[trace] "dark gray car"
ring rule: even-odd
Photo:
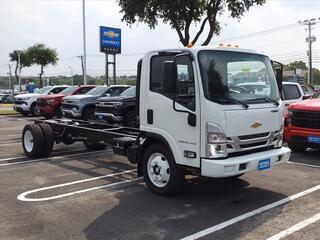
[[[62,112],[65,117],[77,118],[81,118],[84,120],[89,120],[94,119],[94,114],[95,102],[98,98],[106,96],[117,96],[121,94],[125,90],[131,86],[125,85],[117,85],[109,86],[103,85],[105,86],[98,86],[94,88],[85,94],[83,95],[79,95],[67,96],[62,99],[62,109],[61,107]]]

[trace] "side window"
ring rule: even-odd
[[[151,91],[163,94],[163,90],[162,77],[161,72],[162,74],[163,63],[166,61],[173,60],[174,56],[163,55],[160,55],[152,57],[151,62],[151,70],[150,89]]]
[[[177,103],[178,103],[189,109],[193,111],[195,111],[195,87],[194,76],[191,59],[187,56],[180,56],[182,57],[177,57],[176,61],[177,65],[177,72],[176,93],[176,99]]]
[[[52,94],[56,94],[60,92],[66,88],[62,88],[58,87],[53,89],[49,92]]]
[[[283,90],[286,101],[287,100],[299,99],[301,96],[301,95],[297,86],[295,85],[288,84],[284,84],[283,86]]]
[[[92,89],[94,87],[90,88],[92,87],[84,87],[80,89],[76,94],[77,95],[85,94],[86,93]]]

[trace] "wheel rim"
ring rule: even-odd
[[[170,166],[168,161],[166,157],[163,155],[159,153],[154,153],[150,157],[149,156],[147,169],[149,178],[154,185],[158,187],[163,187],[167,185],[169,181],[170,177]]]
[[[28,130],[25,132],[24,139],[24,143],[25,149],[28,151],[26,152],[31,152],[33,150],[34,142],[33,136],[30,130]]]

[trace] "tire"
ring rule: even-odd
[[[26,155],[31,158],[35,158],[39,157],[43,154],[44,146],[44,138],[41,127],[39,125],[35,124],[29,124],[24,127],[22,135],[22,139],[23,149]]]
[[[145,181],[150,190],[155,193],[161,195],[170,195],[174,193],[178,190],[182,183],[184,178],[184,174],[178,169],[171,151],[161,144],[154,144],[149,146],[146,150],[142,160],[142,173]]]
[[[107,147],[106,146],[104,143],[96,142],[88,141],[84,141],[84,144],[88,150],[103,150]]]
[[[135,128],[139,127],[139,122],[137,118],[135,110],[130,110],[132,111],[127,112],[125,116],[124,117],[124,125],[128,127]]]
[[[44,139],[44,145],[43,152],[41,156],[44,157],[45,157],[49,156],[52,152],[54,144],[54,136],[53,132],[51,128],[48,124],[44,123],[41,123],[37,125],[39,125],[42,131]]]
[[[85,108],[82,116],[82,119],[86,121],[94,120],[95,119],[94,115],[95,117],[94,112],[94,107],[90,106],[92,107],[89,107]]]
[[[31,107],[30,108],[30,112],[31,116],[36,116],[37,115],[36,112],[36,103],[32,103]]]
[[[54,117],[58,118],[62,118],[62,114],[61,105],[59,105],[56,110],[53,116]]]
[[[299,146],[295,143],[293,143],[290,141],[289,140],[288,145],[292,152],[298,153],[302,153],[306,151],[307,147],[303,146]]]

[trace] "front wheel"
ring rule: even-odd
[[[175,193],[181,185],[182,181],[184,177],[183,173],[178,169],[171,151],[161,144],[153,144],[147,148],[142,160],[142,172],[146,183],[151,190],[155,193],[161,195],[169,195]]]
[[[136,115],[136,111],[134,110],[130,110],[132,111],[127,112],[125,116],[124,117],[124,125],[128,127],[137,128],[139,125],[139,121]]]
[[[295,144],[290,141],[289,141],[288,145],[292,152],[301,153],[305,152],[307,148],[307,147]]]
[[[83,120],[87,121],[94,120],[95,120],[94,109],[94,107],[88,107],[84,110],[83,114],[83,118],[82,116]]]

